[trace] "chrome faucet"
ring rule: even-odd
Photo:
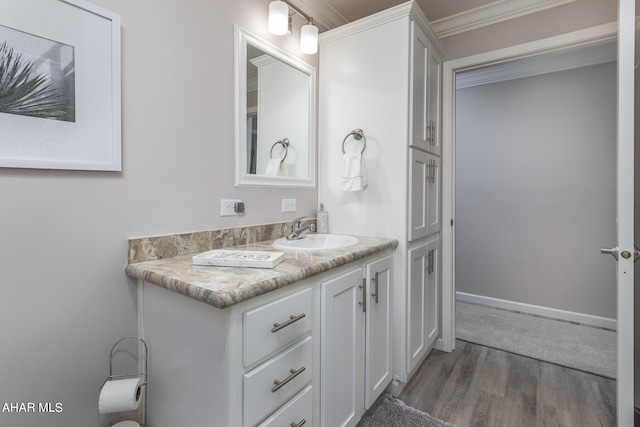
[[[302,233],[308,230],[314,233],[315,229],[315,224],[310,224],[306,226],[302,227],[302,220],[307,217],[301,217],[296,219],[292,223],[292,230],[290,234],[285,238],[288,240],[295,240],[303,238]]]

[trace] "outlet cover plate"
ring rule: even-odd
[[[220,216],[237,216],[242,214],[237,212],[235,210],[235,204],[243,201],[239,199],[221,199],[221,205]]]
[[[296,199],[282,199],[282,212],[294,212],[297,210],[296,205]]]

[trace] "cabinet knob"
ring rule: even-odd
[[[299,423],[291,422],[290,426],[293,427],[301,427],[306,424],[306,419],[302,419]]]

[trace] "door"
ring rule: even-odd
[[[441,59],[438,55],[437,50],[430,43],[429,48],[430,53],[428,67],[429,93],[429,102],[428,113],[429,119],[428,124],[429,138],[429,144],[426,149],[432,153],[439,156],[441,155],[441,140],[440,136],[441,118],[441,69]]]
[[[355,426],[363,413],[363,371],[362,367],[363,349],[363,301],[363,270],[359,268],[322,283],[321,288],[321,302],[322,306],[321,331],[321,425],[328,427],[348,427]]]
[[[426,209],[427,234],[431,234],[440,231],[441,203],[440,205],[441,196],[440,191],[441,187],[440,182],[440,159],[428,153],[427,157],[428,177],[426,187],[426,200],[427,198]]]
[[[426,298],[426,344],[428,348],[434,343],[439,334],[439,321],[440,317],[439,308],[439,274],[440,276],[439,262],[440,254],[439,256],[440,239],[436,239],[430,241],[427,245],[426,290],[425,288]]]
[[[507,61],[519,55],[540,53],[540,45],[535,43],[526,43],[518,47],[516,56],[513,47],[486,53],[480,62],[477,55],[448,61],[443,64],[443,193],[445,197],[443,204],[443,216],[447,225],[443,228],[442,257],[442,346],[445,351],[455,350],[455,274],[454,248],[455,234],[454,224],[455,198],[455,78],[458,72],[500,61]],[[634,0],[619,0],[618,65],[618,105],[617,110],[618,126],[617,149],[617,249],[633,254],[634,166],[634,65],[635,7]],[[634,337],[633,300],[633,255],[628,260],[621,257],[617,265],[617,321],[618,327],[617,360],[617,414],[619,426],[633,426],[634,379],[633,348]],[[594,43],[611,34],[608,30],[599,31],[595,28],[592,33],[583,31],[578,38],[581,43]],[[571,46],[562,41],[550,43],[548,47],[557,49]]]
[[[392,349],[393,345],[391,331],[391,294],[393,275],[393,256],[391,255],[366,265],[366,276],[368,301],[366,313],[365,332],[365,410],[369,408],[392,380]]]
[[[634,402],[634,358],[633,353],[634,331],[634,287],[634,133],[634,78],[635,0],[619,0],[618,69],[618,126],[617,149],[617,238],[618,244],[614,252],[618,253],[617,270],[617,345],[618,354],[617,369],[617,414],[618,426],[631,426],[634,422],[633,410]]]
[[[427,336],[427,291],[426,287],[428,271],[428,244],[425,243],[408,251],[409,274],[408,278],[409,282],[407,300],[407,370],[409,374],[417,367],[428,349]]]
[[[441,198],[440,189],[440,158],[413,148],[409,152],[410,169],[409,174],[409,203],[408,240],[413,241],[433,233],[440,231],[440,202]]]
[[[429,40],[426,34],[413,20],[411,26],[413,34],[412,41],[413,46],[411,59],[412,63],[411,70],[411,118],[412,123],[410,127],[411,133],[410,144],[421,149],[426,150],[430,147],[432,134],[428,108],[430,103],[429,82]]]
[[[430,185],[432,167],[430,162],[429,155],[425,152],[413,148],[409,150],[409,160],[410,164],[409,177],[409,193],[410,197],[409,202],[408,240],[413,241],[429,234],[428,203],[427,196],[428,188]]]

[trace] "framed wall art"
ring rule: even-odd
[[[120,16],[81,0],[2,0],[0,18],[0,167],[51,169],[121,171],[120,27]]]

